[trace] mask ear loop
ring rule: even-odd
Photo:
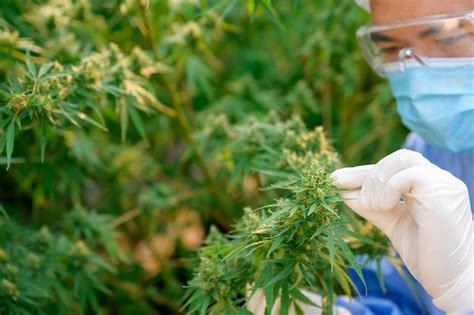
[[[407,59],[413,59],[417,61],[420,64],[424,66],[428,66],[427,62],[421,57],[421,55],[416,52],[413,48],[409,47],[405,48],[403,48],[399,53],[398,55],[399,59],[399,68],[402,72],[406,70],[406,65]]]

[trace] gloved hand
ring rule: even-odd
[[[247,309],[251,312],[256,315],[265,315],[266,302],[263,290],[259,289],[255,293],[251,298],[247,305]],[[305,304],[302,302],[297,302],[302,311],[304,315],[318,315],[322,314],[322,309],[318,307],[311,305]],[[302,294],[303,294],[316,305],[321,305],[321,297],[314,293],[309,292],[305,290],[301,290]],[[277,298],[273,307],[271,315],[275,315],[280,314],[281,307],[280,298]],[[337,315],[350,315],[351,313],[342,307],[334,307],[333,313]],[[291,315],[295,315],[296,313],[294,305],[291,305],[288,314]]]
[[[431,163],[420,154],[409,150],[400,150],[382,159],[377,164],[336,170],[333,175],[337,188],[351,191],[343,193],[347,205],[354,211],[375,225],[386,234],[411,273],[423,286],[432,297],[435,305],[449,314],[474,310],[474,270],[473,225],[468,192],[464,183],[448,172],[441,169]]]

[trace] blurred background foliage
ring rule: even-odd
[[[370,18],[350,0],[289,1],[283,0],[1,0],[0,5],[0,148],[1,152],[0,201],[3,206],[0,233],[0,312],[7,314],[99,313],[104,314],[178,314],[184,285],[190,279],[195,262],[191,259],[213,224],[227,232],[246,206],[258,206],[272,197],[258,193],[259,179],[241,172],[218,133],[220,128],[271,115],[287,119],[298,115],[309,129],[321,124],[345,163],[351,165],[374,162],[401,146],[406,132],[401,126],[387,84],[370,72],[358,50],[354,31]],[[278,145],[275,137],[265,142]]]

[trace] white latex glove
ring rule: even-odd
[[[346,204],[354,211],[375,225],[387,235],[411,273],[423,286],[432,297],[435,305],[449,314],[459,313],[474,310],[474,270],[473,225],[468,192],[464,183],[448,172],[441,169],[431,163],[420,154],[409,150],[400,150],[380,160],[377,164],[337,170],[333,174],[337,188],[351,191],[343,193],[343,197],[347,199]]]
[[[255,293],[251,298],[247,305],[247,309],[251,312],[256,315],[265,315],[266,302],[263,290],[259,289]],[[318,307],[306,304],[302,302],[296,302],[303,312],[304,315],[318,315],[322,314],[322,309]],[[305,290],[301,290],[302,295],[303,294],[316,305],[321,305],[322,301],[320,296]],[[275,315],[280,314],[281,307],[280,298],[277,298],[273,307],[271,315]],[[334,307],[333,313],[337,315],[350,315],[351,313],[343,307]],[[294,315],[296,314],[294,305],[291,305],[288,314],[290,315]]]

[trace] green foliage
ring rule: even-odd
[[[350,252],[378,257],[387,252],[359,235],[384,242],[378,233],[343,210],[327,175],[341,160],[347,164],[371,163],[400,146],[404,136],[387,85],[371,74],[358,52],[354,32],[369,17],[350,0],[298,1],[235,0],[157,1],[133,0],[1,0],[0,5],[0,155],[0,200],[11,219],[1,218],[0,247],[8,260],[1,261],[0,312],[8,314],[35,313],[42,314],[180,314],[183,287],[198,270],[191,285],[199,295],[199,310],[227,307],[244,313],[245,285],[265,286],[272,275],[279,276],[266,292],[271,301],[279,291],[285,303],[291,303],[301,292],[296,288],[314,286],[330,306],[333,292],[350,292],[343,273],[353,262]],[[232,237],[208,236],[221,241],[203,249],[201,257],[210,263],[201,264],[191,259],[204,241],[207,232],[212,225]],[[297,279],[299,266],[310,266],[322,271],[323,278]],[[217,285],[220,296],[229,291],[227,302],[205,293]],[[305,249],[308,244],[324,256],[315,257]],[[308,234],[298,235],[295,226],[317,235],[308,239]],[[51,236],[48,244],[41,243],[44,232]],[[264,229],[257,235],[249,226]],[[265,279],[255,278],[265,270]],[[293,264],[283,266],[286,259]]]
[[[46,225],[38,230],[32,230],[18,225],[4,216],[0,220],[0,239],[4,240],[0,249],[0,311],[5,314],[47,314],[86,313],[91,309],[96,313],[100,311],[99,299],[101,295],[110,294],[110,290],[104,285],[104,278],[117,272],[113,265],[119,261],[117,257],[109,261],[104,260],[100,252],[104,249],[109,252],[111,258],[116,255],[113,229],[106,229],[109,222],[105,217],[95,214],[88,214],[82,209],[76,207],[70,214],[59,226],[63,226],[62,231],[52,232]],[[100,222],[100,231],[96,228]]]
[[[186,305],[190,313],[198,312],[202,314],[246,314],[246,297],[260,289],[264,291],[267,302],[267,313],[271,312],[277,296],[281,296],[281,312],[287,314],[291,305],[297,301],[306,301],[300,290],[306,288],[323,296],[323,310],[331,312],[336,291],[351,296],[354,285],[345,270],[353,267],[364,283],[362,272],[353,252],[361,245],[357,241],[368,242],[364,252],[370,260],[378,259],[387,254],[387,244],[373,242],[361,233],[366,233],[362,224],[344,211],[343,204],[329,175],[339,163],[321,128],[309,132],[298,118],[283,122],[272,116],[259,122],[251,118],[239,125],[226,127],[228,138],[224,143],[230,143],[230,151],[237,161],[247,161],[246,168],[254,171],[261,181],[270,184],[264,191],[275,190],[286,197],[277,199],[275,203],[252,210],[248,208],[228,239],[223,236],[216,236],[214,231],[208,238],[208,246],[202,249],[200,256],[200,266],[190,284],[189,296]],[[383,240],[380,234],[373,239]]]

